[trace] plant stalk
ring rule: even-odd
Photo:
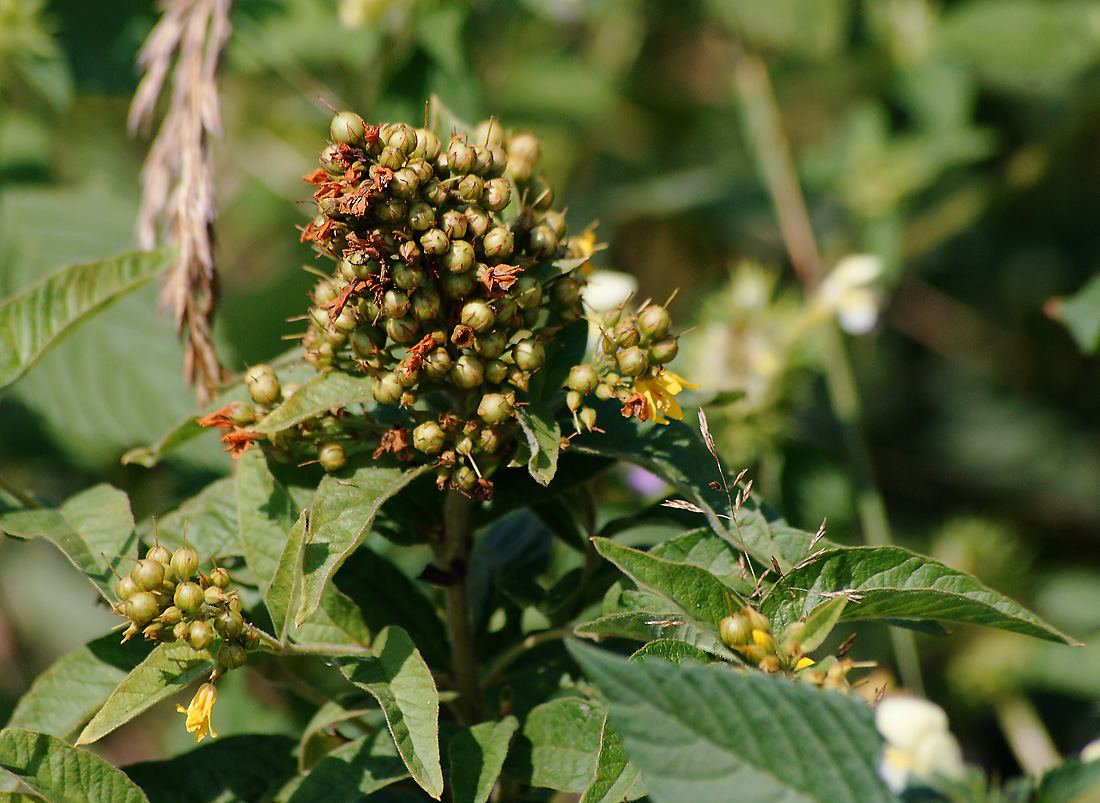
[[[467,567],[472,547],[470,511],[472,500],[459,491],[449,490],[444,500],[444,531],[442,540],[435,546],[436,558],[443,568],[451,571],[454,576],[445,593],[448,631],[452,655],[452,669],[458,694],[456,708],[465,726],[479,722],[483,704],[478,665],[473,641],[468,600]]]
[[[742,108],[747,141],[754,152],[764,181],[772,198],[785,246],[792,264],[807,293],[812,293],[823,277],[824,271],[801,187],[783,128],[778,106],[765,63],[757,57],[739,53],[735,61],[733,84]],[[857,483],[857,508],[864,540],[875,547],[889,545],[892,541],[885,505],[875,477],[869,449],[861,426],[862,408],[849,355],[837,325],[831,321],[820,326],[825,377],[832,407],[843,432],[844,443]],[[914,637],[910,631],[891,627],[890,631],[901,681],[914,693],[923,695],[923,685]]]

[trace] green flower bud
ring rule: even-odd
[[[383,299],[383,309],[387,318],[399,318],[405,316],[409,309],[409,298],[405,293],[399,290],[390,289],[385,292]]]
[[[129,574],[139,591],[151,591],[159,587],[164,579],[165,565],[156,560],[150,559],[143,559],[138,561]]]
[[[468,493],[476,486],[478,478],[474,470],[467,466],[461,466],[452,474],[452,482],[458,490]]]
[[[574,390],[569,390],[566,395],[566,400],[568,409],[575,412],[583,403],[583,395]]]
[[[514,299],[509,296],[492,299],[490,302],[495,314],[496,320],[498,326],[504,326],[508,324],[512,321],[516,314],[518,307]]]
[[[598,381],[598,375],[594,367],[589,364],[576,365],[571,369],[566,383],[569,388],[578,392],[585,396],[590,393],[597,387]]]
[[[475,342],[475,349],[479,356],[487,360],[493,360],[499,357],[503,353],[507,346],[508,338],[504,333],[498,330],[492,330],[478,337]]]
[[[555,303],[561,306],[570,306],[576,303],[580,298],[584,283],[570,274],[566,274],[553,284],[551,288],[552,297]]]
[[[245,376],[245,382],[254,403],[267,407],[271,407],[279,401],[281,393],[279,380],[273,369],[263,364],[258,364],[250,367]]]
[[[242,645],[234,641],[226,641],[219,649],[217,657],[218,664],[228,670],[237,669],[245,664],[247,657],[246,651]]]
[[[441,427],[435,421],[428,421],[416,427],[413,431],[413,447],[426,455],[434,455],[441,451],[445,442],[445,434]]]
[[[194,549],[186,546],[182,546],[175,551],[171,558],[170,565],[173,571],[180,577],[188,580],[198,568],[198,558]]]
[[[245,625],[243,618],[240,614],[230,611],[224,611],[213,618],[213,625],[218,635],[223,639],[236,640],[244,633]]]
[[[468,227],[468,221],[466,215],[461,211],[454,209],[449,209],[442,214],[441,219],[441,226],[449,238],[454,239],[460,239],[465,237]]]
[[[508,181],[503,178],[494,178],[486,182],[480,201],[481,206],[493,212],[499,212],[507,207],[511,199],[511,188]]]
[[[721,635],[726,644],[732,647],[739,647],[749,643],[752,637],[752,628],[747,619],[739,614],[723,618],[719,623]]]
[[[638,313],[637,325],[642,334],[649,339],[658,340],[666,336],[671,327],[671,318],[666,309],[660,306],[649,306]]]
[[[166,566],[170,564],[172,553],[168,548],[162,545],[157,544],[150,548],[147,552],[146,558],[150,560],[154,560]]]
[[[415,290],[425,279],[426,274],[424,268],[415,264],[399,263],[393,267],[391,275],[394,282],[401,290],[408,292]]]
[[[485,181],[479,176],[470,174],[463,177],[456,186],[455,190],[461,199],[467,203],[472,204],[477,202],[481,197],[484,191]]]
[[[434,207],[438,208],[446,202],[448,198],[449,192],[446,185],[435,179],[432,179],[421,184],[420,191],[420,195],[422,199]]]
[[[490,393],[483,396],[479,404],[477,412],[480,418],[488,424],[499,424],[504,422],[514,415],[514,409],[512,400],[506,394]]]
[[[418,143],[418,150],[423,150],[423,158],[429,162],[434,162],[439,156],[442,149],[441,143],[439,139],[432,131],[423,129],[417,129]]]
[[[420,236],[420,244],[425,254],[432,256],[437,256],[444,255],[447,251],[450,245],[449,239],[443,231],[438,228],[433,227],[428,229]]]
[[[399,151],[406,156],[413,153],[417,149],[418,143],[418,136],[416,130],[404,124],[399,123],[390,127],[386,133],[385,140],[386,145]]]
[[[119,578],[116,582],[115,587],[116,595],[120,601],[125,601],[140,591],[133,579],[128,575]]]
[[[459,299],[464,298],[472,292],[477,284],[477,281],[473,271],[467,271],[464,273],[448,273],[444,274],[441,280],[443,291],[445,296],[452,299]]]
[[[678,355],[678,340],[675,338],[668,338],[663,340],[658,341],[650,346],[650,355],[653,362],[659,364],[666,364],[672,361]]]
[[[546,355],[544,346],[535,339],[527,339],[514,344],[512,351],[512,357],[516,366],[525,372],[535,372],[545,363]]]
[[[420,183],[420,178],[416,171],[407,166],[395,171],[387,187],[388,191],[395,197],[407,200],[415,197]]]
[[[539,281],[535,277],[527,275],[521,275],[512,286],[511,293],[520,309],[526,311],[538,308],[542,300],[542,287]]]
[[[187,634],[186,641],[193,650],[203,650],[211,646],[213,643],[215,635],[214,631],[210,624],[204,621],[198,620],[191,623]]]
[[[489,172],[493,165],[493,159],[492,154],[487,147],[476,144],[471,147],[473,147],[475,156],[472,171],[480,176],[484,175]]]
[[[439,348],[429,354],[425,360],[422,368],[429,377],[434,380],[439,380],[446,376],[450,371],[453,365],[453,361],[449,352],[444,348]]]
[[[371,210],[376,217],[383,223],[398,224],[407,218],[408,207],[406,202],[398,199],[389,198],[372,205]]]
[[[460,322],[477,332],[482,332],[492,327],[495,322],[495,314],[487,301],[478,299],[466,302],[461,310],[460,317]]]
[[[387,334],[395,343],[402,344],[409,344],[419,339],[419,325],[415,319],[411,317],[404,317],[400,318],[391,318],[386,321],[386,330]]]
[[[330,124],[330,134],[334,142],[352,145],[359,145],[363,143],[366,132],[366,125],[360,116],[350,111],[341,111],[334,116]]]
[[[441,264],[449,271],[455,273],[462,273],[467,271],[473,266],[475,259],[474,247],[467,241],[459,239],[450,241],[448,250],[442,257]]]
[[[157,619],[171,626],[180,622],[183,617],[183,613],[181,609],[173,604],[165,609]]]
[[[441,308],[441,300],[438,292],[430,288],[420,288],[411,298],[411,313],[414,320],[421,322],[433,319],[439,312]]]
[[[595,409],[589,407],[585,407],[580,410],[579,415],[580,420],[587,431],[593,431],[596,426],[597,414]]]
[[[429,204],[418,200],[410,203],[408,209],[407,213],[409,225],[413,230],[420,231],[427,231],[432,227],[435,221],[435,211]]]
[[[485,377],[484,364],[478,357],[471,355],[462,355],[454,364],[450,373],[452,380],[458,387],[465,389],[471,389],[481,384]]]
[[[467,174],[473,169],[476,156],[474,147],[457,137],[452,139],[447,149],[447,163],[452,173],[459,174]]]
[[[641,376],[648,368],[648,355],[646,351],[639,346],[631,346],[620,351],[617,357],[618,368],[624,373],[630,376],[635,377]]]
[[[376,377],[372,381],[372,395],[375,401],[380,404],[396,404],[400,399],[404,389],[397,377],[395,373],[386,373]]]
[[[255,421],[256,416],[254,408],[246,402],[237,401],[230,404],[226,413],[228,419],[234,426],[243,427],[250,425]],[[161,547],[169,556],[168,560],[160,561],[166,564],[170,558],[171,553],[165,548]]]
[[[513,254],[515,238],[513,232],[504,227],[496,227],[486,233],[482,242],[482,249],[488,259],[499,262],[507,259]]]
[[[470,207],[465,212],[468,223],[468,228],[476,237],[482,237],[489,231],[493,224],[492,217],[486,210],[476,207]]]
[[[508,364],[499,359],[491,359],[486,364],[486,381],[492,384],[499,384],[505,381],[508,377],[512,369]]]
[[[640,334],[633,319],[627,319],[619,322],[614,329],[612,337],[615,343],[622,348],[626,348],[637,345],[640,341]]]
[[[148,591],[138,591],[123,603],[123,613],[136,624],[143,625],[150,623],[160,612],[160,607],[154,595]]]

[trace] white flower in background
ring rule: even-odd
[[[865,254],[854,254],[842,258],[817,289],[814,300],[815,306],[820,310],[836,315],[841,328],[851,334],[865,334],[873,329],[878,319],[882,303],[881,294],[873,284],[882,275],[884,268],[881,258]]]
[[[893,695],[882,700],[875,709],[875,725],[887,742],[877,772],[891,791],[897,794],[906,788],[911,776],[923,780],[939,777],[961,781],[965,771],[958,742],[948,729],[948,719],[942,708],[926,700],[906,695]]]
[[[1095,739],[1084,746],[1081,750],[1079,756],[1081,762],[1085,763],[1100,760],[1100,739]]]
[[[582,290],[582,299],[585,306],[595,314],[589,317],[588,349],[593,350],[600,335],[599,321],[606,312],[623,303],[638,290],[637,280],[629,274],[606,270],[596,270],[587,275],[587,283]]]

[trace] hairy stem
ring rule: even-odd
[[[742,106],[747,140],[753,149],[764,180],[772,197],[786,249],[797,274],[808,291],[815,289],[823,276],[823,268],[801,188],[783,128],[778,106],[765,63],[757,57],[740,54],[734,66],[734,87]],[[883,546],[892,542],[884,501],[875,478],[869,449],[861,424],[862,408],[850,359],[841,335],[834,322],[821,326],[821,341],[826,381],[832,407],[842,429],[844,442],[857,483],[857,506],[864,538],[870,545]],[[892,628],[891,636],[902,682],[918,695],[924,692],[914,637],[910,631]]]
[[[470,514],[471,499],[457,490],[447,491],[444,504],[444,535],[435,550],[437,562],[454,574],[452,581],[446,588],[447,625],[451,645],[453,672],[458,693],[456,708],[465,725],[474,724],[479,720],[483,704],[468,604],[467,565],[472,547]]]

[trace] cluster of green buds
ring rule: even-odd
[[[804,622],[792,622],[778,638],[773,634],[770,621],[754,607],[746,605],[739,612],[723,618],[718,625],[723,641],[743,659],[766,673],[784,673],[816,686],[845,690],[849,688],[847,678],[850,671],[860,665],[849,659],[826,658],[819,664],[805,654],[803,636]]]
[[[215,567],[208,575],[198,572],[199,560],[194,548],[183,546],[173,552],[158,544],[148,550],[145,558],[137,561],[130,573],[117,579],[115,589],[119,601],[113,610],[130,621],[123,635],[125,641],[139,634],[156,643],[185,643],[195,650],[206,650],[220,640],[213,680],[228,671],[244,664],[247,652],[259,644],[258,632],[242,617],[240,602],[235,591],[226,592],[231,578],[225,568]]]
[[[543,145],[534,136],[485,121],[470,135],[453,133],[442,140],[434,131],[400,124],[369,125],[353,112],[339,112],[330,123],[331,141],[320,154],[320,168],[305,177],[314,188],[318,215],[303,229],[302,238],[336,263],[331,274],[323,273],[313,289],[302,340],[305,359],[319,371],[334,369],[368,375],[374,407],[346,405],[268,436],[248,428],[292,393],[267,365],[253,366],[245,377],[254,406],[240,401],[199,422],[232,430],[223,439],[236,455],[259,440],[274,458],[292,462],[318,462],[327,470],[339,470],[355,451],[437,463],[437,484],[483,499],[493,492],[488,475],[516,448],[519,411],[526,402],[531,378],[547,361],[547,345],[563,328],[585,317],[581,299],[595,238],[590,232],[568,239],[565,217],[553,208],[554,193],[536,168]],[[564,394],[578,431],[595,429],[595,410],[583,403],[589,393],[622,401],[624,415],[658,419],[682,384],[663,367],[678,351],[666,309],[647,305],[636,314],[618,309],[597,363],[573,367]]]

